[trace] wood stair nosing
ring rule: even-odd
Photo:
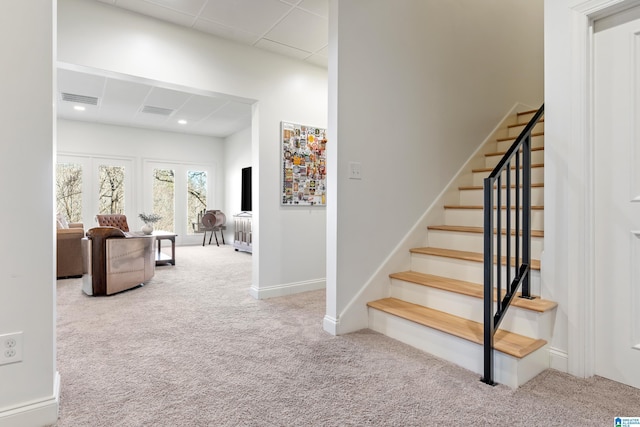
[[[389,275],[390,278],[407,282],[422,286],[438,289],[445,291],[477,298],[481,300],[484,298],[484,288],[481,284],[423,273],[412,271],[405,271],[403,272],[393,273]],[[518,292],[512,301],[510,305],[524,309],[540,313],[548,311],[556,307],[557,303],[553,301],[543,299],[538,296],[532,296],[534,299],[517,298],[522,294]],[[497,298],[497,290],[494,289],[494,302]],[[503,289],[502,293],[503,297],[505,293]]]
[[[478,190],[482,190],[485,188],[482,186],[461,186],[457,189],[461,191]],[[544,187],[544,183],[532,183],[530,188],[540,188]],[[515,184],[511,184],[509,188],[514,189],[516,188]],[[507,188],[506,184],[501,185],[501,189],[505,189]],[[520,183],[519,188],[520,188],[524,187]],[[494,185],[494,189],[498,188]]]
[[[483,341],[483,324],[418,305],[406,302],[393,298],[386,298],[368,303],[367,306],[405,319],[452,335],[482,345]],[[531,338],[499,329],[494,336],[494,349],[517,358],[522,358],[532,353],[546,344],[545,340]]]
[[[516,114],[518,117],[524,115],[532,114],[537,113],[538,110],[536,109],[531,109],[533,110],[528,110],[520,112],[517,112]]]
[[[497,142],[501,142],[510,141],[510,140],[515,141],[517,138],[517,136],[513,136],[515,137],[507,137],[497,138],[496,140]],[[544,132],[535,132],[537,133],[532,133],[531,135],[532,139],[533,137],[544,136]],[[527,124],[522,124],[522,126],[526,125]]]
[[[483,253],[440,248],[428,247],[422,247],[410,249],[410,253],[435,256],[468,261],[482,263],[484,262],[484,257]],[[540,260],[531,259],[531,270],[540,270]],[[505,256],[501,256],[501,265],[506,265],[507,261]],[[515,262],[515,258],[511,257],[509,265],[514,266]],[[498,260],[494,258],[494,264]]]
[[[458,232],[471,233],[484,234],[484,228],[482,227],[465,226],[445,225],[433,225],[426,228],[429,230],[434,230],[445,231]],[[544,236],[544,230],[531,230],[531,236],[543,238]],[[512,229],[510,234],[513,236],[516,234],[514,229]],[[502,229],[501,234],[506,234],[506,229]],[[497,234],[497,229],[494,229],[494,234]]]
[[[507,128],[523,127],[527,125],[529,123],[527,122],[523,123],[519,123],[508,125]],[[544,117],[543,117],[537,122],[540,123],[544,123]]]
[[[501,152],[497,152],[487,153],[483,155],[486,157],[500,156],[504,156],[504,153],[505,155],[507,151],[499,151]],[[543,151],[544,149],[544,147],[532,147],[531,150],[532,152],[537,151]]]
[[[496,168],[474,168],[476,169],[472,169],[472,173],[479,173],[490,172],[494,170]],[[531,167],[534,168],[543,168],[545,164],[541,163],[536,163],[538,164],[532,164]],[[515,170],[515,166],[511,166],[511,170]],[[520,166],[520,169],[522,169],[522,166]]]

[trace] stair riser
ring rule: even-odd
[[[497,142],[496,147],[497,151],[507,151],[511,147],[515,140],[509,140],[505,141],[501,141]],[[544,135],[537,136],[532,136],[532,148],[544,147]]]
[[[544,167],[537,167],[531,169],[531,181],[533,184],[544,183]],[[484,186],[484,179],[489,176],[489,172],[474,172],[473,175],[473,181],[471,185],[478,186]],[[515,186],[515,170],[512,170],[511,175],[511,183]],[[506,181],[506,177],[503,177],[503,180]],[[522,176],[520,179],[520,184],[522,181]]]
[[[445,225],[455,225],[464,226],[483,227],[483,211],[480,209],[445,209]],[[544,211],[538,209],[531,212],[531,226],[533,230],[544,230]],[[506,214],[503,210],[501,214],[502,228],[506,227]],[[511,214],[512,227],[515,227],[515,212]]]
[[[459,190],[460,199],[459,204],[462,205],[483,205],[484,195],[484,189],[474,189],[470,190]],[[531,204],[535,206],[544,206],[544,187],[531,187]],[[515,200],[516,189],[514,188],[510,190],[511,204],[515,204]],[[501,203],[506,203],[506,189],[501,190]],[[522,194],[519,195],[522,199]]]
[[[516,137],[520,135],[520,134],[524,129],[526,125],[526,123],[524,123],[519,126],[515,127],[509,127],[508,130],[508,137]],[[544,122],[538,122],[534,127],[532,134],[533,133],[534,134],[544,132]]]
[[[483,375],[483,347],[477,344],[409,321],[380,311],[369,307],[369,328],[383,334],[474,372],[479,375]],[[524,358],[518,359],[497,351],[494,354],[494,381],[512,388],[517,388],[549,367],[549,357],[548,344]]]
[[[478,252],[483,252],[484,248],[484,234],[478,233],[456,232],[440,230],[428,230],[427,246],[448,249]],[[539,259],[543,248],[543,238],[532,237],[531,242],[531,250],[532,258]],[[506,250],[506,236],[502,236],[502,244],[503,250]],[[511,236],[511,242],[512,248],[515,248],[515,236]],[[494,246],[498,239],[494,237]]]
[[[490,168],[494,168],[499,162],[502,159],[503,155],[492,155],[485,157],[485,167]],[[535,164],[544,163],[544,150],[537,150],[531,152],[531,163]]]
[[[411,270],[417,272],[467,281],[480,284],[484,283],[484,272],[483,263],[439,256],[411,253]],[[532,294],[536,295],[540,295],[540,270],[532,270],[531,273],[530,285]],[[506,266],[501,266],[501,272],[503,279],[506,278]],[[510,276],[513,278],[513,271]]]
[[[520,115],[517,116],[517,122],[515,122],[521,124],[525,124],[529,123],[536,113],[537,112],[533,112],[529,113]]]
[[[472,320],[479,323],[483,323],[483,300],[478,298],[398,280],[392,278],[391,297],[392,297]],[[549,311],[542,313],[520,308],[512,305],[508,310],[506,316],[499,328],[533,338],[550,341],[554,311]]]

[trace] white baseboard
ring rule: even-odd
[[[27,427],[51,425],[56,423],[58,418],[59,401],[60,393],[60,376],[57,371],[55,374],[53,395],[47,399],[35,402],[30,402],[22,406],[0,412],[0,427]]]
[[[323,319],[323,329],[330,334],[335,336],[338,335],[339,329],[339,321],[331,316],[326,315]]]
[[[563,372],[568,373],[568,352],[551,347],[549,350],[550,368]]]
[[[324,278],[314,280],[285,284],[273,286],[256,288],[254,285],[249,290],[249,294],[256,299],[264,299],[300,293],[310,291],[324,289],[326,288],[326,281]]]

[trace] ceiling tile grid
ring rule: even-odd
[[[97,0],[111,5],[218,36],[305,61],[326,68],[327,64],[328,24],[328,0]]]

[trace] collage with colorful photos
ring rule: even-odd
[[[281,125],[282,177],[282,197],[281,201],[282,205],[322,206],[326,205],[326,153],[327,133],[325,129],[290,123],[282,121]]]

